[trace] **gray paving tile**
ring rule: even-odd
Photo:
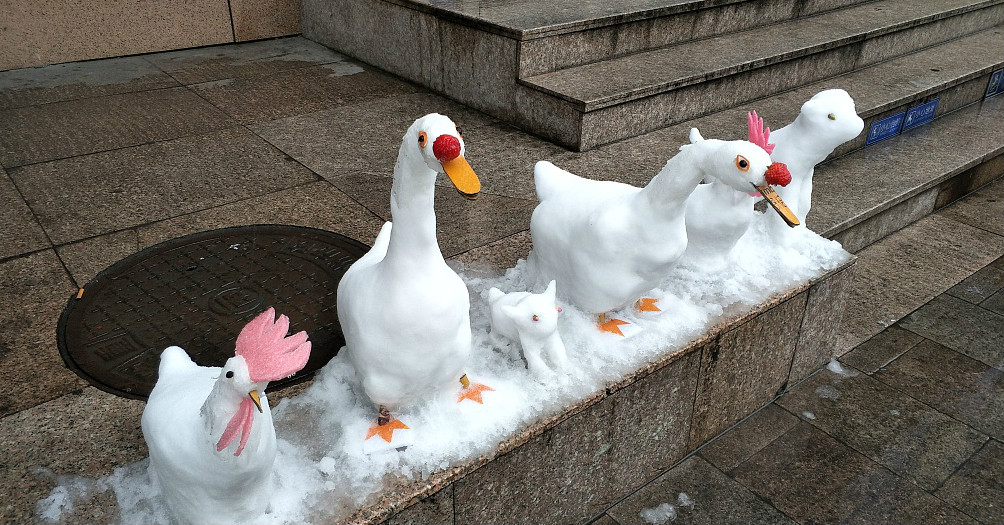
[[[232,45],[208,47],[152,54],[144,58],[185,85],[229,78],[239,78],[266,75],[297,68],[343,61],[347,58],[321,45],[301,37],[293,37]]]
[[[294,117],[251,125],[250,129],[281,150],[325,178],[331,178],[342,174],[363,172],[388,176],[392,176],[403,134],[415,120],[429,113],[436,112],[450,117],[466,133],[494,121],[488,117],[437,95],[420,93],[361,103]],[[476,172],[484,170],[479,152],[480,144],[465,140],[468,160]]]
[[[734,478],[798,522],[819,524],[934,523],[951,524],[976,523],[972,518],[955,510],[940,500],[921,490],[911,482],[896,475],[811,425],[803,421],[733,471]]]
[[[692,456],[645,486],[607,511],[618,523],[626,525],[652,523],[641,515],[644,510],[656,508],[667,503],[675,506],[677,514],[672,524],[792,524],[796,523],[741,484],[731,479],[702,458]],[[679,505],[681,492],[694,501],[692,506]]]
[[[63,245],[56,248],[57,254],[78,287],[82,287],[102,271],[119,260],[137,252],[139,248],[137,232],[133,229],[129,229],[95,237],[74,243]]]
[[[404,82],[367,66],[348,61],[339,61],[321,65],[283,71],[272,75],[241,78],[229,78],[192,85],[192,90],[242,123],[251,123],[309,113],[355,103],[419,91],[418,87]]]
[[[435,211],[437,219],[437,234],[443,255],[448,257],[480,247],[527,229],[536,202],[528,200],[483,193],[474,201],[465,199],[446,181],[435,192]],[[391,178],[372,174],[358,173],[329,178],[334,185],[386,221],[391,220],[390,203]]]
[[[1004,237],[937,215],[932,215],[866,248],[858,253],[855,275],[847,301],[837,346],[841,352],[845,352],[891,325],[934,297],[951,287],[997,258],[1004,252]]]
[[[988,310],[1004,316],[1004,290],[996,293],[981,303],[980,306]]]
[[[728,472],[768,445],[772,441],[780,436],[798,423],[799,419],[775,404],[771,403],[731,429],[718,437],[700,450],[699,455],[723,471]]]
[[[995,524],[1004,523],[1004,445],[991,439],[984,448],[963,465],[935,494],[939,497],[986,524]]]
[[[235,122],[200,97],[184,87],[111,95],[0,111],[0,164],[9,167],[47,161],[209,132],[233,126]]]
[[[986,436],[903,393],[867,375],[846,376],[823,369],[778,400],[778,404],[900,476],[913,480],[921,487],[930,490],[934,489],[986,441]]]
[[[875,378],[935,408],[941,412],[999,440],[1004,439],[1004,372],[963,355],[932,341],[925,340],[876,373]]]
[[[969,195],[963,199],[939,211],[938,214],[945,216],[964,223],[990,231],[999,235],[1004,235],[1004,211],[1004,180],[998,180]]]
[[[0,416],[23,410],[85,386],[87,384],[66,368],[61,360],[55,337],[59,315],[76,288],[70,281],[52,249],[0,263],[0,310],[5,313],[4,327],[0,332],[0,377],[18,382],[18,387],[0,398]]]
[[[192,212],[316,180],[316,176],[245,129],[232,129],[207,134],[28,166],[12,170],[11,176],[21,189],[28,203],[53,241],[60,244]]]
[[[901,325],[905,328],[994,367],[1004,370],[1004,316],[995,313],[944,293],[926,304],[902,320]]]
[[[608,514],[603,514],[602,516],[595,520],[588,525],[621,525]]]
[[[17,69],[0,72],[0,109],[5,109],[121,93],[142,91],[177,86],[178,82],[141,57],[124,57],[99,60],[50,65],[45,67]]]
[[[56,477],[63,475],[93,477],[110,474],[114,468],[145,458],[147,452],[140,428],[140,418],[144,402],[116,397],[89,387],[0,419],[0,436],[5,448],[3,460],[4,476],[0,476],[0,490],[6,495],[4,505],[0,506],[0,517],[6,523],[38,523],[39,519],[34,513],[36,503],[49,495],[56,482]],[[66,517],[68,522],[111,523],[116,516],[114,493],[107,491],[85,505],[79,505]]]
[[[256,224],[286,224],[323,229],[353,238],[367,244],[372,243],[384,221],[348,197],[325,181],[319,181],[170,219],[142,226],[137,228],[138,244],[143,248],[178,237],[197,232],[226,227]]]
[[[537,200],[532,169],[537,161],[553,159],[566,153],[564,149],[506,125],[493,123],[464,130],[465,143],[470,144],[471,163],[477,161],[476,169],[482,179],[482,192],[532,200]]]
[[[975,304],[979,304],[1001,289],[1004,289],[1004,271],[992,266],[988,266],[978,271],[947,291],[948,294]]]
[[[507,269],[514,267],[520,259],[526,259],[532,246],[529,230],[525,230],[477,248],[472,249],[450,257],[450,261],[459,263],[467,274],[479,273],[487,275],[499,275]]]
[[[868,374],[872,374],[907,351],[921,341],[923,337],[902,328],[898,323],[885,329],[868,340],[862,343],[849,352],[840,357],[840,361]]]
[[[4,228],[4,234],[0,244],[0,259],[14,256],[49,247],[51,244],[19,192],[5,171],[0,167],[0,223]]]

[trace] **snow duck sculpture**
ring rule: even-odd
[[[480,190],[480,181],[465,159],[465,144],[457,127],[448,117],[432,113],[415,121],[405,133],[394,170],[391,198],[392,221],[384,225],[370,250],[347,270],[337,288],[337,314],[345,337],[347,356],[361,380],[364,392],[377,407],[377,422],[369,430],[366,439],[380,439],[400,447],[393,440],[395,430],[409,427],[390,414],[395,407],[415,402],[459,383],[462,388],[458,401],[469,399],[480,402],[482,393],[491,388],[470,382],[464,373],[471,347],[468,291],[464,282],[445,262],[437,241],[434,193],[437,173],[445,173],[459,192],[467,198],[475,198]]]
[[[644,188],[616,182],[585,179],[561,169],[546,161],[537,162],[534,171],[536,191],[539,202],[531,217],[532,249],[528,263],[538,282],[556,280],[563,296],[583,311],[597,315],[600,330],[623,335],[619,327],[628,323],[616,318],[608,319],[606,314],[634,302],[640,310],[658,310],[654,300],[641,295],[657,286],[685,252],[687,244],[685,220],[686,200],[703,179],[763,181],[772,160],[762,146],[746,141],[701,140],[696,128],[691,134],[696,141],[683,147]]]

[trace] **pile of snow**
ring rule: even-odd
[[[454,391],[393,413],[412,428],[416,442],[405,450],[369,455],[363,452],[363,438],[376,415],[347,360],[340,354],[318,372],[315,382],[300,396],[281,402],[273,412],[278,441],[274,491],[269,512],[260,521],[270,523],[300,523],[322,514],[329,523],[343,521],[355,508],[373,503],[388,484],[401,479],[425,479],[432,473],[493,453],[501,442],[545,417],[558,414],[624,376],[701,336],[730,306],[750,307],[842,264],[850,257],[836,242],[828,241],[803,228],[791,232],[800,239],[786,248],[769,241],[759,220],[737,246],[731,266],[723,273],[708,273],[700,268],[678,266],[650,296],[657,298],[662,312],[639,314],[629,309],[615,314],[643,329],[637,335],[624,339],[597,331],[594,317],[560,301],[563,310],[558,326],[568,352],[567,368],[540,383],[530,376],[516,347],[493,348],[489,338],[488,290],[494,286],[505,292],[532,289],[524,260],[501,276],[460,268],[471,294],[473,346],[468,373],[471,379],[496,389],[484,394],[484,406],[468,401],[456,404]],[[112,475],[91,482],[112,488],[116,496],[122,523],[170,523],[169,516],[143,461],[117,469]],[[73,510],[70,495],[82,492],[62,482],[38,508],[41,518],[54,523]]]
[[[687,493],[682,492],[678,495],[676,504],[665,502],[655,507],[643,509],[638,515],[647,523],[653,525],[664,525],[675,520],[678,516],[678,511],[681,509],[694,507],[695,503]]]

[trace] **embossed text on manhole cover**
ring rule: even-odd
[[[365,244],[334,233],[310,228],[275,225],[258,225],[222,229],[190,235],[147,248],[107,268],[84,287],[82,294],[71,298],[60,320],[58,331],[59,349],[68,367],[101,389],[121,396],[146,399],[156,380],[160,354],[168,345],[182,346],[198,365],[219,367],[234,354],[234,342],[243,325],[270,306],[291,319],[290,333],[306,330],[312,342],[311,356],[305,368],[293,377],[270,383],[270,389],[306,378],[332,358],[344,343],[336,312],[336,292],[338,281],[351,264],[369,250]]]

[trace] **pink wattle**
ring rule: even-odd
[[[254,406],[250,398],[244,398],[241,403],[237,411],[228,423],[220,439],[217,444],[217,452],[221,451],[230,445],[237,436],[239,430],[241,434],[241,439],[238,447],[234,455],[239,456],[243,450],[246,444],[250,434],[254,420]]]

